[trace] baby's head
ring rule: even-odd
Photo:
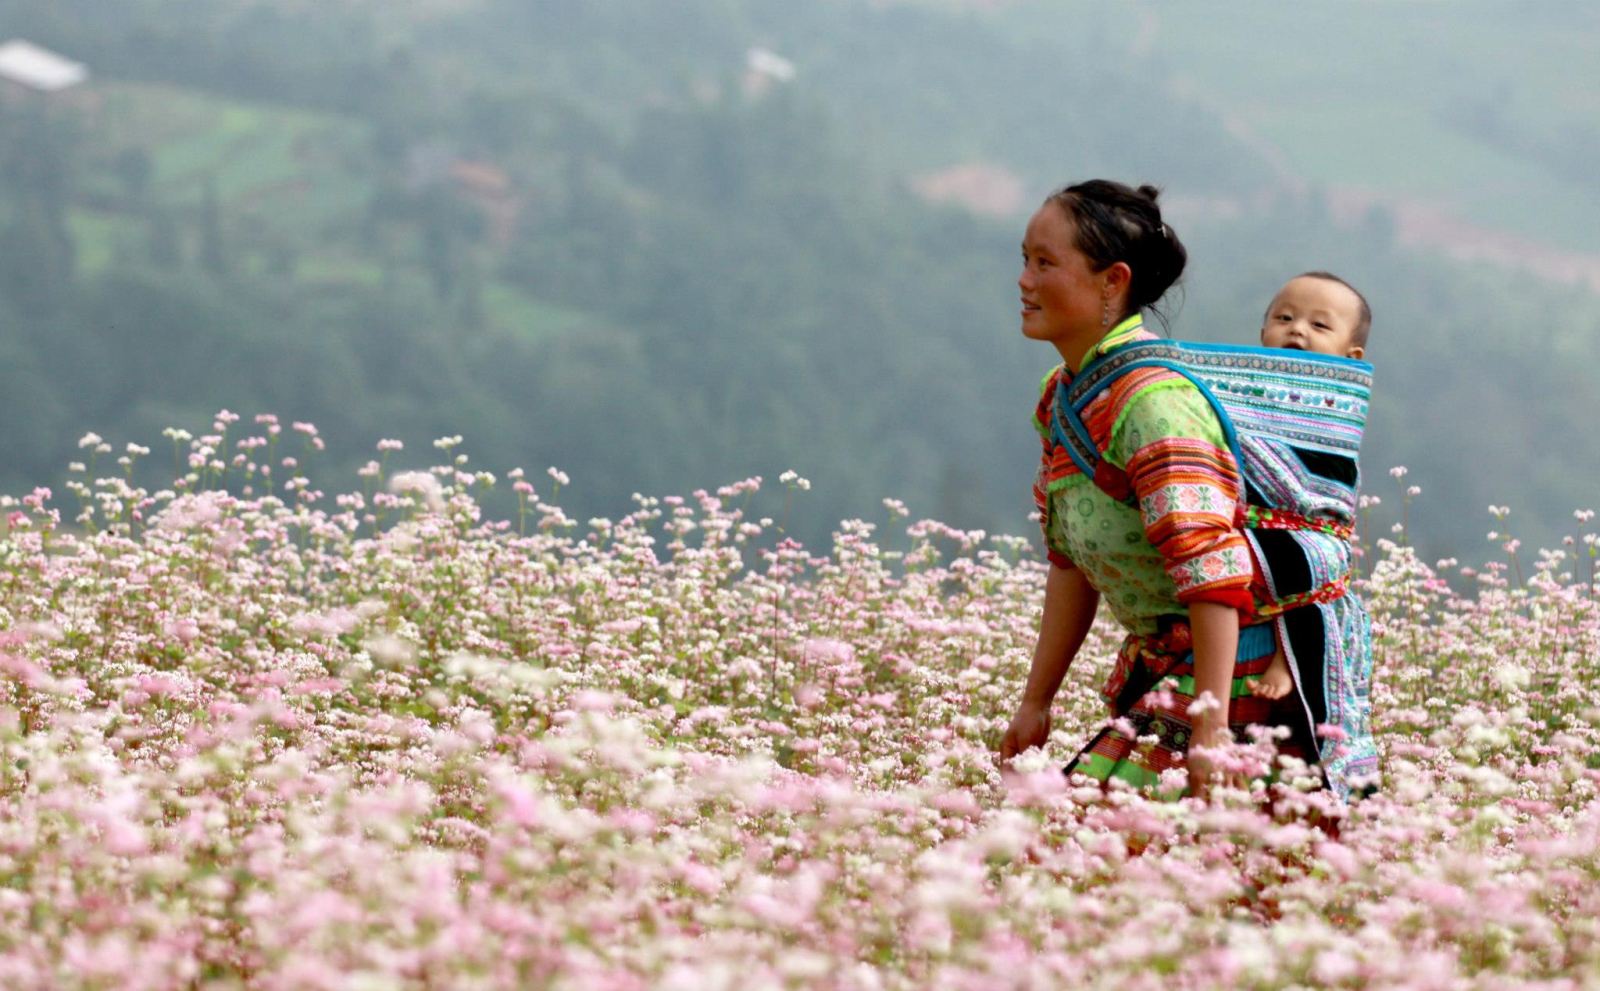
[[[1262,346],[1290,348],[1358,359],[1363,359],[1372,317],[1369,304],[1359,291],[1339,277],[1326,272],[1314,271],[1295,276],[1279,290],[1266,311],[1261,332]]]

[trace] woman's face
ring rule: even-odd
[[[1087,339],[1091,345],[1103,332],[1105,279],[1092,270],[1088,258],[1074,246],[1075,225],[1059,205],[1047,201],[1031,218],[1022,244],[1023,266],[1018,282],[1021,298],[1021,331],[1027,338],[1055,343],[1058,347]]]

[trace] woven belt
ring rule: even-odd
[[[1310,518],[1288,511],[1246,504],[1244,508],[1244,524],[1246,528],[1318,532],[1330,535],[1345,541],[1351,540],[1354,533],[1354,525],[1324,518]]]
[[[1270,619],[1289,611],[1307,605],[1331,602],[1341,598],[1348,592],[1351,576],[1346,574],[1317,588],[1294,594],[1273,602],[1256,606],[1253,612],[1257,619]]]
[[[1347,542],[1353,538],[1354,525],[1324,518],[1311,518],[1288,511],[1250,505],[1245,505],[1243,515],[1245,528],[1323,533]],[[1301,606],[1331,602],[1343,597],[1348,591],[1352,575],[1347,573],[1314,589],[1294,594],[1277,601],[1257,606],[1253,613],[1257,619],[1270,619]]]

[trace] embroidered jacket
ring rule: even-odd
[[[1192,601],[1215,601],[1250,611],[1255,570],[1248,544],[1240,528],[1243,508],[1241,476],[1214,410],[1195,386],[1180,374],[1161,368],[1136,369],[1122,375],[1087,407],[1082,418],[1104,458],[1101,483],[1082,474],[1066,451],[1053,445],[1049,427],[1058,378],[1072,374],[1060,365],[1044,379],[1034,421],[1044,445],[1034,492],[1050,557],[1055,565],[1079,567],[1122,625],[1135,634],[1155,633],[1158,616],[1184,614]],[[1154,339],[1137,314],[1117,325],[1084,356],[1084,363],[1133,342]],[[1112,496],[1135,496],[1136,507]]]

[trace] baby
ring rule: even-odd
[[[1279,290],[1266,311],[1261,331],[1262,346],[1302,350],[1357,359],[1363,359],[1372,317],[1369,303],[1353,286],[1331,273],[1316,271],[1295,276]],[[1249,685],[1253,694],[1268,699],[1283,698],[1293,687],[1284,650],[1280,643],[1265,673]]]
[[[1281,288],[1267,309],[1261,331],[1262,346],[1296,349],[1357,359],[1363,359],[1372,317],[1368,302],[1353,286],[1331,273],[1316,271],[1295,276]]]

